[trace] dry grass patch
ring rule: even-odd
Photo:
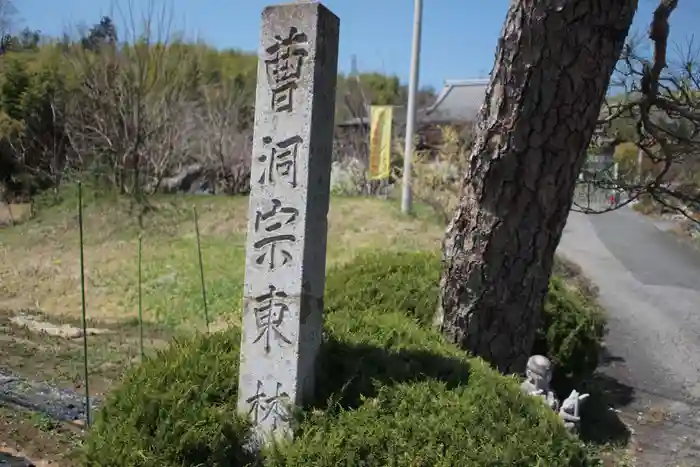
[[[31,205],[27,203],[21,204],[10,204],[0,203],[0,227],[4,226],[8,226],[21,223],[30,218],[31,214]]]
[[[80,390],[84,383],[83,358],[83,340],[79,337],[52,335],[25,323],[31,321],[44,326],[80,328],[80,322],[75,320],[64,320],[36,313],[26,314],[24,323],[18,321],[16,312],[8,310],[0,310],[0,359],[4,369],[10,369],[12,373],[27,379],[43,381],[65,388]],[[132,322],[110,327],[102,327],[98,324],[90,322],[88,326],[100,328],[101,333],[89,335],[87,340],[89,360],[90,388],[93,395],[102,393],[109,389],[140,356],[138,327]],[[168,344],[174,334],[165,328],[149,325],[144,328],[144,350],[149,353]]]
[[[431,220],[421,216],[415,217],[406,217],[401,214],[395,205],[387,201],[378,199],[344,198],[333,198],[329,215],[329,234],[328,257],[329,265],[344,263],[356,257],[359,252],[369,249],[382,251],[389,249],[434,251],[439,247],[444,231]]]
[[[214,320],[237,314],[240,304],[245,253],[244,244],[247,221],[248,200],[244,197],[169,196],[153,199],[155,210],[144,217],[143,236],[143,290],[144,316],[146,320],[191,329],[203,329],[204,323],[192,206],[196,206],[199,219],[210,315]],[[0,307],[11,310],[36,309],[51,316],[73,319],[80,317],[80,292],[78,226],[74,198],[68,198],[62,205],[46,210],[28,223],[0,230]],[[91,319],[106,323],[117,323],[137,317],[137,255],[139,228],[133,211],[127,201],[111,198],[95,198],[87,195],[85,207],[85,249],[88,314]],[[442,229],[431,220],[420,216],[408,218],[402,216],[393,202],[376,199],[333,198],[329,215],[328,264],[345,263],[365,249],[434,250],[439,247]]]

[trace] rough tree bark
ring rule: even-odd
[[[477,121],[477,137],[463,182],[460,203],[447,229],[443,247],[443,269],[441,300],[437,320],[445,337],[486,360],[503,372],[522,372],[533,343],[547,289],[555,251],[561,237],[573,197],[576,179],[585,158],[585,152],[593,133],[613,69],[619,57],[637,6],[637,0],[512,0],[502,32],[486,96]]]

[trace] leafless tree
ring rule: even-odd
[[[642,53],[644,42],[637,38],[628,41],[614,75],[613,85],[618,91],[612,102],[606,102],[601,119],[601,133],[608,136],[607,146],[624,141],[630,143],[637,153],[635,164],[628,164],[615,176],[605,176],[590,180],[581,180],[584,190],[624,194],[624,199],[605,208],[589,204],[585,198],[574,206],[579,210],[590,213],[606,212],[626,205],[642,197],[650,198],[655,202],[699,222],[697,214],[700,209],[700,51],[691,36],[684,45],[668,44],[670,17],[679,0],[663,0],[656,9],[647,35],[653,50],[650,58]]]
[[[17,10],[12,0],[0,0],[0,37],[3,37],[11,33],[16,23],[17,17]]]
[[[252,90],[246,87],[242,81],[233,79],[202,89],[203,103],[195,114],[198,118],[195,123],[196,132],[193,136],[199,159],[207,170],[213,172],[213,177],[221,186],[221,191],[227,194],[238,194],[248,191],[250,179],[250,157],[252,149],[253,127]]]
[[[140,203],[145,203],[145,186],[164,174],[173,157],[181,155],[177,141],[180,134],[181,117],[188,85],[181,70],[187,66],[188,57],[183,48],[171,44],[170,19],[167,8],[156,13],[155,4],[151,1],[143,17],[137,20],[130,4],[126,17],[127,28],[120,42],[107,41],[90,48],[75,45],[66,49],[66,56],[80,85],[72,92],[66,115],[66,130],[80,167],[89,168],[98,176],[107,178],[122,193],[129,194]]]

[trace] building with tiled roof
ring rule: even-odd
[[[474,121],[484,100],[488,79],[471,79],[467,80],[447,80],[433,104],[427,107],[417,110],[417,121],[419,125],[452,124],[466,124]],[[357,117],[338,123],[339,127],[365,126],[369,124],[368,117]],[[406,106],[394,106],[394,119],[396,123],[404,124],[406,119]]]
[[[444,87],[438,96],[434,104],[427,108],[420,111],[417,116],[421,123],[439,124],[456,123],[462,124],[474,121],[484,100],[488,79],[474,79],[470,80],[454,80],[446,81]]]

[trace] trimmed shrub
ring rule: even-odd
[[[430,325],[436,312],[440,273],[440,257],[434,253],[420,252],[386,252],[380,253],[368,252],[360,255],[351,262],[337,267],[329,272],[326,283],[325,302],[325,309],[327,313],[343,310],[372,308],[379,312],[393,312],[401,310],[424,325]]]
[[[592,465],[581,442],[568,434],[555,414],[540,402],[521,393],[515,378],[501,376],[480,359],[468,357],[454,346],[446,343],[437,332],[421,327],[398,312],[384,313],[371,310],[348,310],[330,315],[327,321],[327,338],[332,343],[326,354],[326,363],[345,362],[342,366],[333,366],[333,372],[322,372],[327,377],[319,383],[337,391],[343,400],[357,403],[348,407],[332,406],[322,412],[311,412],[302,423],[294,443],[269,456],[267,466],[302,466],[373,465],[449,467],[472,466],[575,466]]]
[[[516,377],[503,377],[478,358],[471,357],[444,340],[429,324],[436,304],[439,263],[436,256],[419,253],[365,255],[330,274],[327,292],[328,309],[317,375],[316,401],[299,416],[295,442],[277,447],[255,460],[244,449],[250,438],[250,423],[236,413],[240,334],[236,329],[177,342],[131,371],[101,409],[84,445],[84,465],[97,467],[294,466],[379,465],[408,466],[596,466],[582,442],[569,434],[555,414],[539,401],[521,393]],[[554,279],[547,310],[553,322],[543,335],[546,341],[572,352],[577,348],[560,335],[580,340],[578,319],[569,317],[588,309],[572,299],[558,299],[570,292]]]
[[[171,467],[264,465],[277,467],[288,466],[384,465],[403,466],[580,466],[593,465],[582,442],[568,434],[555,414],[539,401],[522,394],[514,377],[503,377],[478,358],[472,358],[444,341],[436,331],[423,327],[403,314],[354,309],[331,313],[326,322],[317,384],[318,402],[303,414],[293,443],[279,446],[256,460],[246,458],[241,447],[248,440],[248,425],[235,416],[233,406],[236,400],[238,332],[228,331],[177,344],[134,370],[102,410],[86,442],[86,465],[118,467],[148,466]]]
[[[380,313],[402,310],[422,325],[431,326],[438,301],[440,270],[440,259],[437,253],[415,252],[368,252],[357,257],[350,263],[337,267],[329,272],[326,288],[326,310],[330,313],[339,310],[371,308]],[[556,275],[552,277],[539,331],[533,352],[547,355],[555,365],[555,388],[562,391],[569,391],[571,385],[579,382],[591,375],[597,365],[604,335],[605,323],[604,316],[594,301],[596,289],[572,263],[556,259],[554,271],[565,276],[566,282]]]
[[[363,398],[373,396],[382,385],[421,380],[428,378],[442,381],[453,387],[468,380],[469,368],[464,359],[464,353],[445,343],[435,331],[421,326],[401,312],[390,312],[374,309],[351,309],[335,313],[326,317],[324,340],[319,364],[317,395],[318,401],[327,407],[335,405],[346,408],[357,407]]]
[[[249,422],[238,416],[236,410],[240,335],[235,329],[226,332],[184,341],[176,341],[166,350],[147,360],[128,374],[121,386],[109,396],[104,407],[100,410],[85,442],[83,465],[94,467],[243,466],[252,461],[242,448],[249,438]]]
[[[602,312],[595,303],[583,295],[576,289],[571,288],[565,281],[558,277],[552,277],[549,284],[549,291],[542,315],[542,324],[537,334],[533,352],[547,355],[552,360],[556,369],[552,385],[560,392],[568,392],[574,384],[590,376],[598,365],[605,331],[605,320]]]

